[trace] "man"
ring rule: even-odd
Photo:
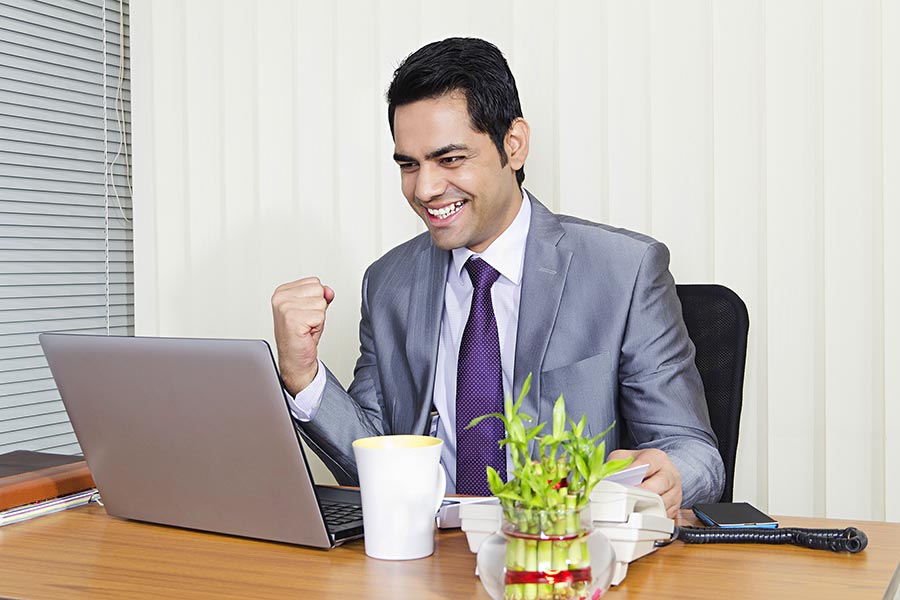
[[[663,245],[643,235],[552,213],[521,188],[531,131],[523,118],[514,78],[498,48],[482,40],[453,38],[423,46],[397,67],[388,94],[388,112],[403,194],[429,230],[392,250],[369,267],[363,281],[359,356],[352,384],[347,392],[316,356],[333,290],[310,277],[279,286],[272,298],[280,371],[301,433],[342,484],[358,481],[350,442],[371,435],[431,432],[445,441],[442,461],[448,476],[448,492],[485,493],[484,465],[505,471],[504,458],[496,446],[503,433],[496,419],[485,420],[474,430],[464,429],[473,416],[501,410],[503,393],[516,395],[530,372],[533,388],[522,408],[539,422],[549,419],[555,398],[564,393],[568,414],[576,420],[586,414],[590,434],[597,434],[615,421],[618,427],[607,437],[608,449],[622,440],[633,450],[616,450],[610,457],[634,456],[635,463],[650,465],[642,486],[661,495],[671,516],[681,506],[720,498],[725,474],[709,421],[702,388]]]

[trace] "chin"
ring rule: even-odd
[[[441,240],[436,238],[432,235],[431,237],[433,242],[436,247],[442,250],[450,251],[454,249],[459,248],[464,246],[464,244],[454,242],[450,240]]]
[[[443,236],[438,233],[437,236],[434,230],[429,229],[429,233],[433,243],[437,248],[448,251],[465,246],[465,243],[449,236]]]

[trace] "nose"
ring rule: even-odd
[[[417,200],[422,203],[426,203],[435,200],[444,194],[447,188],[447,181],[441,172],[432,165],[426,163],[419,168],[417,175],[415,189],[415,195]]]

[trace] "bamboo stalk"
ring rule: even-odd
[[[532,572],[537,570],[538,557],[537,554],[537,540],[528,539],[524,541],[525,549],[525,570]],[[523,595],[526,600],[536,600],[538,596],[538,589],[537,584],[529,583],[524,584],[524,593]]]
[[[545,540],[537,542],[537,570],[541,572],[545,572],[553,568],[553,553],[556,542]],[[552,595],[553,586],[550,584],[538,584],[538,596],[541,598],[548,597]]]

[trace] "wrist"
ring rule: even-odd
[[[282,380],[285,389],[291,396],[295,396],[309,386],[314,380],[318,373],[318,361],[315,361],[311,368],[302,371],[296,370],[290,373],[283,371]]]

